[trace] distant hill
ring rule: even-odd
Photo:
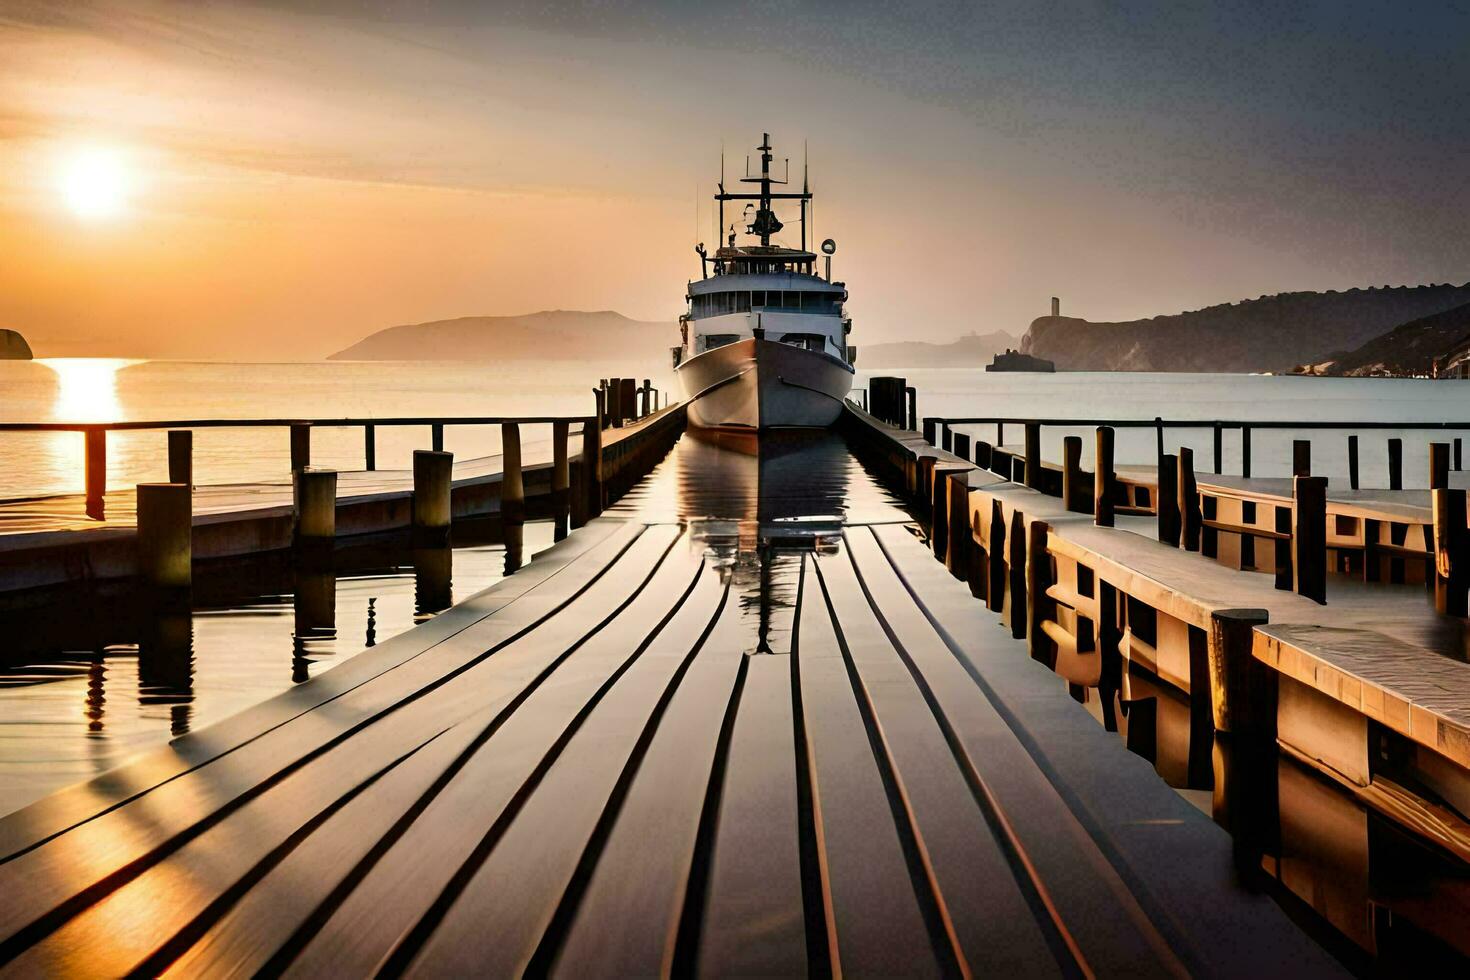
[[[392,327],[377,332],[328,358],[336,360],[511,360],[566,359],[647,361],[651,358],[666,359],[668,349],[678,343],[677,323],[635,321],[613,311],[584,312],[556,310],[516,316],[475,316]]]
[[[1300,364],[1320,363],[1343,351],[1352,350],[1398,325],[1470,303],[1470,285],[1457,286],[1446,284],[1355,289],[1343,291],[1284,293],[1182,313],[1126,322],[1092,322],[1074,317],[1041,317],[1033,321],[1021,345],[1024,352],[1055,361],[1059,370],[1237,372],[1287,372]]]
[[[1349,352],[1337,354],[1318,363],[1302,365],[1298,373],[1359,377],[1388,376],[1428,376],[1432,373],[1434,360],[1453,349],[1470,335],[1470,302],[1444,311],[1404,323]]]
[[[33,358],[32,351],[23,335],[17,331],[8,329],[0,329],[0,360],[29,360]]]
[[[983,335],[968,334],[949,344],[940,344],[912,341],[866,345],[859,345],[858,363],[863,369],[897,367],[927,368],[932,367],[974,367],[989,364],[994,356],[1018,344],[1018,339],[1007,333],[999,331]]]

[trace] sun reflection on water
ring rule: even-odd
[[[138,362],[134,360],[110,358],[49,358],[36,361],[57,374],[58,388],[51,414],[56,421],[75,422],[102,422],[119,421],[122,412],[117,393],[117,375],[120,370]]]

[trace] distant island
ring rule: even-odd
[[[1300,374],[1357,377],[1434,377],[1449,374],[1470,342],[1470,303],[1401,324],[1354,350],[1335,354],[1317,363],[1299,365],[1294,371]]]
[[[33,360],[32,350],[23,335],[17,331],[8,329],[0,329],[0,360]]]
[[[1017,345],[1019,339],[1007,333],[998,331],[986,334],[970,333],[950,343],[943,344],[915,341],[873,344],[859,347],[858,365],[862,368],[889,368],[978,367],[988,364],[993,357]]]
[[[1097,322],[1055,315],[1034,319],[1020,347],[1023,352],[1054,361],[1059,370],[1108,371],[1253,372],[1288,373],[1302,365],[1315,365],[1341,358],[1341,352],[1355,350],[1395,328],[1470,303],[1470,285],[1443,284],[1354,289],[1342,291],[1284,293],[1182,313],[1124,322]]]
[[[529,361],[552,359],[608,360],[625,359],[632,365],[655,358],[662,363],[679,336],[676,323],[635,321],[613,311],[573,311],[555,310],[516,316],[472,316],[391,327],[377,332],[328,358],[334,360],[436,360]]]

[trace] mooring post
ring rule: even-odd
[[[1197,485],[1192,449],[1187,447],[1181,447],[1178,452],[1178,506],[1181,523],[1181,542],[1185,550],[1193,552],[1199,551],[1201,546],[1202,514]]]
[[[608,381],[605,400],[604,425],[609,425],[613,427],[621,426],[620,413],[621,379],[611,377]]]
[[[1096,526],[1110,527],[1114,526],[1114,492],[1113,488],[1114,472],[1114,430],[1108,426],[1099,426],[1096,431],[1094,487],[1094,501],[1093,508]]]
[[[1030,488],[1040,490],[1042,486],[1041,441],[1041,425],[1037,422],[1032,421],[1024,423],[1025,485]]]
[[[1213,466],[1215,475],[1223,474],[1223,426],[1217,421],[1213,426]]]
[[[412,511],[412,525],[415,536],[423,543],[441,539],[449,533],[452,521],[452,478],[453,454],[435,450],[414,450],[412,458],[413,486]]]
[[[952,450],[953,454],[967,461],[970,461],[971,455],[971,438],[967,433],[955,432],[953,436],[953,445]]]
[[[973,541],[970,525],[968,471],[953,471],[947,474],[946,482],[948,510],[947,528],[949,537],[946,553],[946,564],[953,577],[964,581],[969,579],[969,567],[972,561]]]
[[[1251,475],[1251,427],[1244,424],[1241,428],[1241,445],[1242,467],[1241,476],[1248,479]]]
[[[1270,621],[1266,609],[1223,609],[1212,612],[1208,641],[1209,685],[1213,725],[1216,730],[1254,738],[1274,738],[1276,730],[1276,671],[1253,656],[1254,630]]]
[[[1181,530],[1178,477],[1179,459],[1173,454],[1163,454],[1159,459],[1157,471],[1157,491],[1156,512],[1158,540],[1177,548],[1180,543]]]
[[[365,470],[370,472],[376,470],[376,450],[375,427],[374,423],[367,423],[363,426],[364,444],[364,452]]]
[[[525,494],[523,480],[519,423],[502,423],[502,474],[500,510],[503,526],[522,525],[525,520]]]
[[[293,472],[293,513],[294,539],[297,547],[311,547],[330,544],[335,537],[335,511],[337,474],[335,470],[304,467]]]
[[[193,487],[192,460],[192,430],[172,430],[167,433],[169,483]]]
[[[1350,488],[1354,490],[1359,489],[1359,453],[1358,436],[1354,434],[1348,436],[1347,450],[1349,483]]]
[[[310,422],[292,422],[290,426],[290,465],[293,473],[310,466],[310,448],[311,426]]]
[[[100,520],[105,516],[104,500],[106,491],[107,454],[106,449],[106,429],[94,426],[84,430],[85,450],[85,509],[89,517]]]
[[[1431,490],[1448,488],[1449,484],[1450,452],[1450,444],[1441,442],[1434,442],[1429,445],[1429,486]]]
[[[1321,604],[1326,604],[1327,549],[1326,544],[1326,499],[1327,479],[1322,477],[1298,476],[1293,479],[1293,525],[1291,529],[1291,558],[1296,592]]]
[[[937,428],[939,420],[933,417],[925,417],[922,422],[922,428],[924,440],[928,444],[932,446],[937,446]]]
[[[569,425],[564,421],[553,422],[553,454],[552,495],[553,513],[557,533],[564,535],[570,520],[570,494]]]
[[[944,472],[936,467],[937,458],[930,457],[925,459],[928,484],[926,496],[929,507],[931,549],[936,559],[941,562],[946,562],[949,542],[948,520],[949,512],[947,481],[944,476]]]
[[[1054,583],[1051,557],[1048,550],[1049,526],[1044,522],[1035,519],[1026,529],[1026,606],[1027,612],[1026,633],[1028,652],[1033,659],[1052,667],[1055,663],[1055,650],[1043,627],[1043,623],[1051,618],[1052,602],[1047,592]]]
[[[1392,438],[1387,441],[1389,490],[1402,490],[1402,438]]]
[[[444,425],[441,423],[431,423],[431,450],[435,452],[444,452]]]
[[[1292,473],[1293,477],[1311,476],[1311,440],[1293,440],[1293,468]]]
[[[631,378],[622,379],[622,389],[620,393],[620,404],[623,421],[636,420],[636,380]]]
[[[1091,513],[1090,502],[1087,498],[1087,489],[1083,484],[1083,472],[1081,468],[1082,440],[1080,436],[1070,435],[1063,438],[1063,482],[1062,495],[1065,508],[1070,512]]]
[[[987,579],[987,607],[994,612],[1000,612],[1004,610],[1006,591],[1006,527],[1002,505],[999,499],[992,498],[991,503],[987,558],[988,562]]]
[[[1467,586],[1470,582],[1470,557],[1467,553],[1467,516],[1466,491],[1462,489],[1437,488],[1431,491],[1435,570],[1435,593],[1436,609],[1442,614],[1463,617],[1467,615]]]
[[[137,520],[137,576],[146,587],[163,592],[173,592],[190,588],[192,578],[192,511],[191,488],[186,482],[138,484],[136,490]]]
[[[1018,509],[1012,511],[1008,533],[1010,593],[1010,623],[1013,639],[1025,639],[1029,607],[1027,587],[1027,567],[1028,541],[1026,523],[1022,512]]]

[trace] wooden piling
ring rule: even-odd
[[[1293,466],[1292,473],[1293,477],[1311,476],[1311,440],[1293,440]]]
[[[105,516],[104,501],[106,490],[107,466],[106,429],[99,427],[89,427],[84,431],[85,451],[85,508],[89,517],[100,520]]]
[[[375,427],[374,423],[368,423],[363,426],[364,444],[364,453],[365,469],[370,472],[376,470],[376,448]]]
[[[1096,428],[1095,468],[1094,479],[1094,511],[1096,526],[1110,527],[1114,526],[1114,430],[1106,425]]]
[[[1042,486],[1041,435],[1041,425],[1037,422],[1025,422],[1024,427],[1025,476],[1025,485],[1032,489],[1040,490]]]
[[[1359,489],[1359,452],[1358,435],[1348,435],[1348,443],[1347,447],[1348,463],[1349,487],[1354,490]]]
[[[1027,620],[1029,607],[1027,588],[1027,571],[1028,537],[1023,513],[1018,509],[1012,511],[1008,534],[1010,593],[1010,610],[1009,621],[1013,639],[1024,639],[1026,635]]]
[[[1041,624],[1052,617],[1053,601],[1047,592],[1054,583],[1051,557],[1048,549],[1049,527],[1044,521],[1033,521],[1026,529],[1026,635],[1028,651],[1032,658],[1053,668],[1055,661],[1055,652],[1052,642],[1043,629]]]
[[[601,420],[604,404],[604,391],[594,390],[595,407],[594,416],[583,423],[581,454],[579,464],[582,485],[581,492],[573,502],[572,526],[579,527],[602,512],[603,504],[602,457],[601,446]]]
[[[1392,438],[1387,440],[1389,490],[1402,490],[1402,438]]]
[[[1276,671],[1253,656],[1254,628],[1267,624],[1269,617],[1266,609],[1223,609],[1212,612],[1208,641],[1209,686],[1213,725],[1216,730],[1241,736],[1274,739],[1276,723]]]
[[[1200,550],[1203,521],[1192,450],[1182,446],[1178,452],[1178,473],[1177,478],[1178,502],[1181,524],[1181,543],[1185,550],[1193,552]]]
[[[953,576],[963,581],[969,579],[973,545],[969,514],[969,488],[968,471],[951,471],[946,476],[946,494],[948,505],[947,529],[949,538],[946,550],[946,565]]]
[[[1158,540],[1178,548],[1181,538],[1181,523],[1179,503],[1178,471],[1179,461],[1175,454],[1162,454],[1157,469],[1157,492],[1156,511]]]
[[[1327,479],[1320,477],[1296,476],[1293,482],[1293,525],[1291,533],[1291,545],[1295,592],[1322,604],[1326,603],[1327,548],[1326,543],[1326,499]]]
[[[1213,472],[1218,475],[1223,474],[1223,426],[1217,422],[1213,426]]]
[[[525,520],[525,495],[523,479],[520,431],[518,423],[502,423],[502,475],[500,508],[502,525],[522,525]],[[631,379],[624,379],[626,384]]]
[[[335,470],[304,467],[293,472],[293,512],[294,540],[298,546],[308,546],[332,542],[335,536],[335,525],[337,474]]]
[[[1435,571],[1435,595],[1436,609],[1442,614],[1460,617],[1467,616],[1467,588],[1470,584],[1470,534],[1467,530],[1466,490],[1441,487],[1431,490],[1432,506],[1432,525]]]
[[[175,591],[189,588],[192,580],[192,502],[190,484],[170,482],[158,484],[139,484],[136,488],[137,520],[137,574],[141,583],[150,588],[165,591]]]
[[[1088,495],[1089,488],[1084,485],[1084,475],[1081,468],[1082,440],[1080,436],[1071,435],[1064,437],[1063,448],[1063,502],[1068,511],[1079,513],[1092,513],[1091,502]]]
[[[169,483],[193,487],[192,456],[192,430],[172,430],[167,433],[167,442]]]
[[[1429,486],[1431,490],[1447,488],[1449,484],[1450,454],[1450,444],[1442,442],[1432,442],[1429,447]]]
[[[998,499],[992,498],[989,531],[987,559],[987,606],[991,611],[999,613],[1004,609],[1006,589],[1006,528],[1002,505]]]
[[[453,454],[434,450],[414,450],[412,458],[413,486],[412,511],[412,525],[415,535],[422,540],[444,537],[450,530],[452,519],[451,505]]]
[[[310,450],[311,424],[307,422],[292,422],[290,426],[290,464],[292,472],[297,472],[310,466],[311,454]]]
[[[1241,475],[1246,478],[1251,477],[1251,426],[1241,426],[1241,450],[1242,466]]]
[[[928,507],[930,523],[930,541],[933,554],[938,561],[943,562],[947,561],[947,550],[949,542],[948,525],[948,488],[944,473],[936,468],[937,458],[925,457],[926,489],[925,497]]]
[[[559,529],[570,520],[570,481],[569,442],[569,424],[564,421],[553,422],[553,450],[552,495],[553,517]]]

